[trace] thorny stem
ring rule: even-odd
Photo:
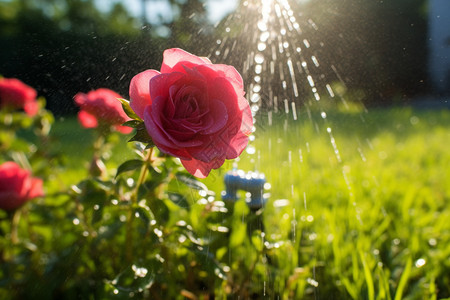
[[[126,233],[126,260],[130,263],[133,257],[133,223],[135,218],[134,209],[138,201],[138,195],[139,189],[145,180],[146,174],[147,176],[148,169],[152,162],[153,148],[151,148],[148,152],[147,158],[145,159],[144,163],[141,168],[137,183],[136,184],[135,189],[131,197],[131,202],[129,208],[128,218]]]

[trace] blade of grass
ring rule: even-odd
[[[360,258],[363,265],[363,270],[365,278],[368,291],[368,299],[370,300],[374,300],[374,288],[373,279],[371,273],[371,271],[369,267],[362,251],[360,249],[359,254]]]
[[[412,260],[411,256],[409,256],[405,266],[405,268],[399,282],[399,284],[395,294],[394,300],[399,300],[402,298],[403,292],[407,284],[411,270],[412,266]]]

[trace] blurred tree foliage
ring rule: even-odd
[[[161,23],[143,27],[141,20],[130,15],[126,8],[119,2],[114,2],[109,12],[100,12],[92,0],[12,0],[0,3],[0,74],[5,77],[17,77],[38,90],[40,95],[47,97],[49,108],[59,115],[75,111],[72,98],[79,91],[85,92],[101,87],[112,88],[127,99],[129,81],[135,74],[149,68],[159,69],[162,58],[162,51],[166,48],[175,46],[190,49],[190,35],[206,25],[205,8],[200,0],[179,1],[170,0],[170,4],[179,17],[169,24]],[[168,34],[161,36],[158,27],[166,26]],[[147,5],[152,5],[150,0]]]
[[[427,22],[428,18],[427,9],[428,0],[397,0],[393,1],[373,0],[317,0],[308,2],[302,7],[320,27],[315,33],[316,40],[325,42],[326,46],[321,50],[330,62],[333,62],[346,83],[348,87],[362,89],[365,94],[364,101],[368,104],[390,104],[394,101],[402,100],[427,91],[428,87],[427,78]]]
[[[72,98],[77,92],[104,87],[113,89],[128,98],[128,84],[133,75],[148,68],[159,68],[162,58],[161,53],[167,47],[178,47],[206,56],[212,53],[215,41],[226,33],[220,24],[216,29],[208,22],[205,4],[208,0],[165,0],[172,8],[173,20],[153,20],[144,27],[139,17],[133,17],[121,3],[112,1],[112,8],[107,12],[99,11],[92,0],[9,0],[0,4],[0,74],[6,77],[17,77],[38,90],[41,95],[47,98],[50,109],[57,115],[75,111]],[[304,26],[304,34],[315,45],[323,45],[313,49],[327,66],[333,64],[349,89],[361,89],[364,93],[362,100],[368,104],[390,103],[394,100],[416,95],[427,91],[427,0],[399,0],[393,1],[371,0],[318,0],[302,1],[289,1],[307,26],[310,18],[320,29]],[[246,58],[248,37],[243,37],[241,50],[232,58],[241,61],[232,63],[239,69]],[[232,28],[244,28],[250,18],[244,15]],[[152,1],[147,1],[147,5],[152,5]]]

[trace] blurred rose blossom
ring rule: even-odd
[[[17,79],[13,78],[0,78],[0,107],[10,107],[16,109],[23,109],[28,115],[33,116],[38,112],[39,107],[36,101],[37,94],[36,90]]]
[[[132,128],[120,125],[131,119],[125,114],[118,98],[122,98],[119,94],[109,89],[101,88],[88,92],[87,94],[83,93],[77,93],[74,97],[74,101],[80,108],[78,115],[79,121],[84,128],[94,128],[102,124],[113,126],[118,131],[122,133],[127,134],[131,132]]]
[[[0,208],[6,211],[13,211],[31,199],[44,195],[43,190],[43,181],[40,179],[32,177],[29,171],[20,168],[20,166],[13,162],[6,162],[0,165]]]

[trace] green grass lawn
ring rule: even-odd
[[[450,297],[450,158],[450,112],[446,110],[414,110],[410,108],[372,109],[365,113],[349,113],[329,112],[326,118],[309,119],[306,113],[300,113],[298,120],[283,116],[275,118],[272,125],[267,125],[267,117],[259,116],[256,125],[255,140],[250,145],[256,149],[254,154],[245,153],[235,162],[240,170],[263,172],[270,186],[270,197],[263,214],[265,233],[264,239],[270,246],[273,259],[270,264],[279,276],[259,279],[271,292],[283,295],[287,298],[307,297],[325,299],[437,299]],[[70,171],[64,175],[64,183],[74,184],[87,173],[88,162],[92,156],[93,132],[81,129],[73,118],[54,124],[53,135],[60,150],[66,154]],[[106,161],[110,174],[114,174],[116,166],[134,155],[126,141],[128,137],[116,137],[116,146],[112,148]],[[223,175],[233,167],[233,162],[227,162],[221,169],[214,171],[203,181],[219,198],[223,188]],[[301,295],[291,294],[295,286],[303,286]],[[267,262],[262,261],[256,268],[267,268]]]

